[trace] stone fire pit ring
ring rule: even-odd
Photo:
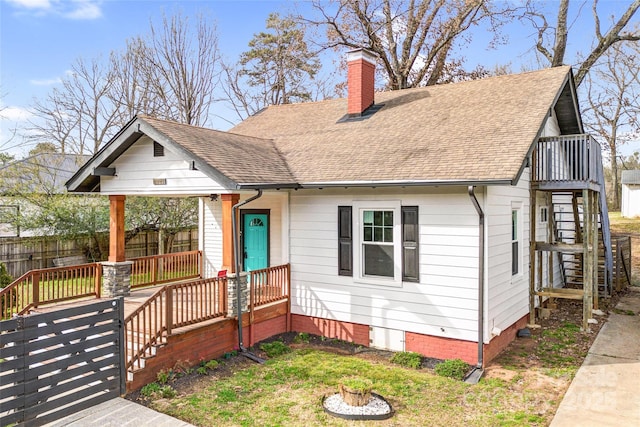
[[[348,420],[384,420],[392,417],[394,413],[392,406],[384,397],[372,392],[368,405],[358,406],[353,406],[346,404],[339,393],[325,395],[322,400],[322,405],[325,412],[336,417]]]

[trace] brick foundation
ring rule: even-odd
[[[515,339],[518,329],[524,328],[528,324],[529,315],[527,314],[510,326],[501,332],[500,336],[493,337],[489,344],[484,345],[484,363],[485,365],[496,357],[501,352]]]
[[[361,324],[353,323],[321,318],[292,314],[292,330],[296,332],[304,332],[332,338],[337,338],[346,341],[365,346],[370,346],[369,335],[369,326]]]
[[[410,332],[405,332],[405,350],[419,353],[425,356],[440,359],[460,359],[469,364],[477,365],[477,343],[469,341],[426,335]]]

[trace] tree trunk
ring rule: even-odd
[[[617,159],[617,152],[615,143],[612,143],[610,147],[611,149],[611,169],[613,184],[613,204],[612,211],[620,211],[619,184],[618,170]]]

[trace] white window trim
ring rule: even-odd
[[[397,201],[358,201],[353,203],[353,228],[354,232],[353,249],[353,265],[354,269],[353,274],[354,282],[373,285],[378,285],[400,287],[402,286],[402,254],[401,203],[398,199]],[[362,227],[363,210],[384,210],[393,211],[394,218],[393,225],[394,267],[394,278],[378,276],[364,276],[364,264],[362,247],[364,238]]]
[[[518,279],[522,278],[524,274],[523,269],[523,215],[522,202],[512,202],[510,211],[511,217],[513,210],[517,211],[517,222],[516,224],[517,228],[516,232],[517,236],[516,236],[518,244],[518,272],[511,275],[513,279]],[[510,249],[511,254],[511,246],[513,242],[511,238],[512,234],[511,227],[511,220],[510,223],[510,237],[509,241]]]

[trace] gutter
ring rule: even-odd
[[[464,381],[471,384],[477,384],[484,372],[483,367],[483,352],[484,330],[484,243],[485,239],[484,222],[484,213],[474,193],[475,187],[469,185],[468,190],[469,196],[478,214],[479,240],[478,290],[478,360],[477,364],[465,378]]]
[[[232,207],[232,223],[233,235],[234,257],[234,267],[236,278],[236,300],[237,308],[238,330],[238,345],[240,352],[240,354],[259,363],[264,363],[264,360],[250,352],[243,346],[242,318],[241,289],[240,286],[240,253],[239,230],[237,218],[239,208],[261,197],[262,195],[262,190],[258,188],[257,194],[244,201],[238,203]]]

